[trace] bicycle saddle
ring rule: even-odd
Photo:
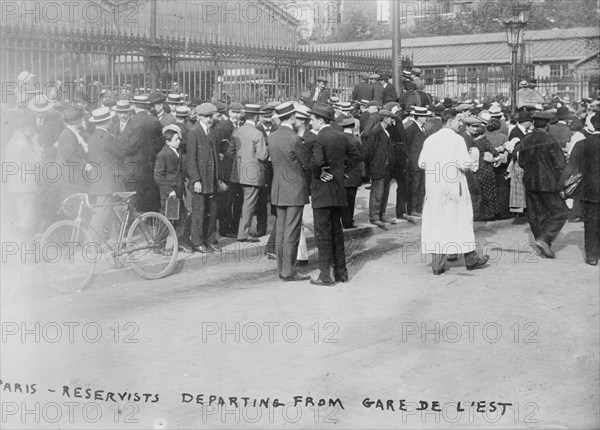
[[[136,191],[131,191],[133,192],[117,192],[113,193],[113,196],[121,199],[125,200],[129,199],[136,194]]]

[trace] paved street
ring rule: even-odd
[[[407,223],[347,242],[351,282],[330,288],[316,287],[307,282],[283,283],[277,279],[276,264],[262,257],[212,265],[179,273],[155,282],[136,279],[117,285],[94,286],[79,294],[58,296],[40,287],[23,292],[2,309],[2,424],[10,428],[215,428],[598,428],[599,298],[599,269],[583,264],[583,224],[567,224],[555,246],[557,260],[540,259],[528,246],[529,228],[509,220],[477,225],[476,236],[481,248],[491,256],[492,263],[488,269],[467,272],[462,259],[452,264],[448,273],[433,277],[429,260],[423,259],[418,249],[420,227]],[[313,255],[306,271],[316,277],[316,262]]]

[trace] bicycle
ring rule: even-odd
[[[84,193],[70,195],[62,203],[59,211],[76,218],[72,220],[64,220],[54,223],[45,231],[40,242],[46,279],[52,288],[62,293],[72,293],[81,291],[89,284],[93,276],[96,263],[105,255],[118,268],[130,263],[138,275],[146,279],[158,279],[169,275],[175,267],[178,253],[178,239],[174,228],[170,221],[161,214],[154,212],[138,213],[132,201],[137,192],[114,192],[111,198],[121,200],[113,203],[90,204],[88,195]],[[107,239],[95,229],[90,220],[95,208],[111,207],[119,222],[119,232],[117,240]]]

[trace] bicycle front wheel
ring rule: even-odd
[[[58,292],[63,293],[72,293],[80,291],[87,286],[92,278],[95,264],[100,257],[101,252],[98,244],[94,243],[88,232],[80,228],[75,221],[59,221],[48,228],[42,237],[40,247],[45,282]]]
[[[128,232],[127,247],[124,252],[128,255],[124,261],[132,264],[135,271],[141,276],[147,279],[158,279],[169,275],[175,266],[178,253],[178,240],[174,227],[168,219],[159,213],[147,212],[135,219]]]

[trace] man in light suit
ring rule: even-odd
[[[271,202],[276,208],[277,213],[276,228],[276,250],[279,276],[284,282],[309,280],[310,276],[301,276],[296,272],[295,265],[298,250],[304,205],[309,203],[308,194],[308,189],[304,176],[304,170],[310,166],[311,154],[302,144],[301,138],[292,130],[295,122],[295,109],[291,101],[278,106],[275,110],[275,114],[281,122],[280,127],[268,136],[268,151],[273,167],[273,179],[271,193]]]
[[[232,135],[233,146],[229,149],[236,154],[232,172],[231,181],[238,183],[242,186],[244,195],[241,218],[238,230],[237,240],[241,242],[259,242],[258,238],[250,235],[252,219],[256,209],[260,188],[265,185],[265,167],[264,163],[268,157],[267,147],[264,136],[256,127],[260,109],[260,105],[247,104],[244,109],[245,123],[234,131]]]
[[[211,124],[217,120],[218,111],[215,105],[208,103],[203,103],[196,108],[196,114],[198,118],[198,126],[190,130],[187,135],[187,161],[190,192],[192,192],[191,237],[194,251],[205,253],[221,252],[221,248],[214,244],[216,233],[218,179],[218,157],[215,143],[216,137],[211,134]]]
[[[312,128],[317,134],[316,139],[313,144],[311,164],[313,171],[313,178],[311,184],[311,194],[314,219],[315,238],[319,254],[320,276],[315,280],[311,280],[311,284],[322,286],[333,286],[337,282],[348,282],[348,275],[346,266],[344,240],[341,217],[343,208],[347,205],[347,197],[344,185],[344,175],[353,169],[361,160],[361,154],[346,139],[343,134],[331,128],[330,122],[334,120],[334,108],[326,104],[315,104],[310,111]],[[332,267],[334,274],[333,280],[331,273]]]

